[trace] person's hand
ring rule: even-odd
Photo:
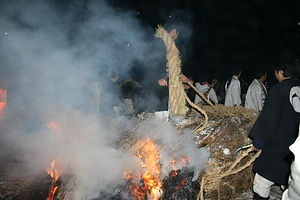
[[[168,86],[168,83],[166,79],[162,78],[163,79],[160,79],[157,81],[160,86]]]
[[[179,31],[178,33],[176,29],[172,29],[170,33],[169,32],[170,37],[174,40],[176,40],[179,34]]]
[[[182,73],[181,72],[180,76],[183,83],[188,83],[189,81],[189,79]]]

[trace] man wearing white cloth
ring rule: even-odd
[[[300,136],[300,131],[297,139],[296,140],[289,148],[294,155],[294,159],[291,165],[291,171],[289,180],[289,184],[288,189],[285,190],[282,196],[282,200],[299,200],[300,198],[300,139],[299,134]]]
[[[232,78],[231,78],[226,82],[225,87],[225,106],[237,106],[241,105],[241,90],[240,83],[239,79],[241,74],[241,69],[239,68],[234,68],[232,71]]]
[[[250,85],[247,91],[246,95],[245,104],[245,108],[248,108],[260,111],[262,110],[265,99],[266,93],[267,95],[267,90],[263,83],[266,79],[267,75],[266,71],[262,69],[256,72],[255,78]]]
[[[218,99],[215,91],[214,88],[209,85],[208,80],[206,77],[203,77],[202,80],[201,80],[195,84],[196,87],[200,92],[204,94],[207,99],[213,102],[213,104],[218,104]],[[195,97],[194,103],[197,104],[200,102],[204,102],[203,101],[199,95],[197,93]]]

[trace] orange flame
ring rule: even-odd
[[[4,119],[6,114],[4,113],[6,113],[7,103],[7,90],[5,89],[0,89],[0,119]]]
[[[176,162],[174,158],[171,162],[172,166],[172,169],[171,176],[174,177],[178,175],[178,173],[175,167],[175,162]]]
[[[47,200],[53,200],[55,196],[55,194],[58,188],[58,186],[51,185],[51,186],[48,197],[47,196]]]
[[[144,141],[138,141],[136,145],[136,151],[135,149],[136,156],[142,159],[142,161],[140,164],[144,172],[140,175],[133,175],[130,173],[124,173],[124,177],[128,180],[130,180],[134,183],[130,187],[131,194],[135,199],[140,200],[144,199],[147,195],[147,199],[154,200],[158,200],[162,194],[162,188],[163,182],[159,179],[160,173],[160,157],[159,150],[150,138],[148,138]],[[142,179],[143,185],[141,186],[137,183],[141,182],[137,179]]]
[[[58,179],[61,175],[61,171],[57,164],[60,159],[59,156],[58,158],[53,160],[51,163],[50,168],[49,168],[46,170],[48,174],[49,174],[52,179],[52,183],[47,200],[53,200],[56,192],[58,188],[58,186],[55,186],[55,184]]]

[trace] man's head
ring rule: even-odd
[[[240,67],[233,67],[231,71],[232,75],[237,76],[235,77],[240,78],[241,72],[242,71]]]
[[[207,74],[203,74],[199,77],[199,81],[201,85],[208,85],[208,81],[209,79]]]
[[[185,91],[186,90],[187,90],[191,88],[189,84],[187,83],[183,83]],[[188,82],[193,85],[194,85],[194,81],[192,77],[188,77]]]
[[[293,65],[287,64],[278,64],[280,65],[276,65],[274,69],[275,71],[275,75],[276,79],[280,82],[285,79],[292,78],[296,76],[297,76],[297,71],[296,67],[291,66]]]
[[[262,82],[264,82],[266,80],[267,76],[267,71],[265,69],[261,68],[262,69],[258,69],[255,74],[254,78]]]

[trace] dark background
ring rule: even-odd
[[[126,10],[136,10],[140,19],[146,24],[155,27],[159,24],[165,24],[172,10],[185,10],[187,15],[180,17],[190,19],[193,27],[192,41],[190,47],[190,51],[183,63],[183,70],[187,75],[192,76],[197,80],[197,76],[202,73],[206,73],[218,79],[227,79],[230,74],[230,68],[234,66],[240,66],[243,70],[242,79],[248,82],[252,80],[255,69],[261,67],[266,68],[270,72],[269,81],[274,83],[273,69],[273,63],[284,57],[290,57],[297,60],[299,54],[300,34],[300,19],[299,15],[300,7],[300,1],[295,0],[283,1],[272,1],[250,0],[246,1],[234,0],[155,0],[147,1],[121,0],[112,0],[113,5]]]
[[[151,28],[154,35],[156,26],[160,24],[164,25],[167,30],[170,30],[171,26],[167,27],[166,24],[171,25],[175,25],[179,22],[191,25],[192,31],[191,40],[187,43],[183,44],[179,41],[184,33],[180,30],[179,38],[176,42],[182,56],[183,67],[183,71],[187,76],[191,76],[197,81],[202,74],[207,74],[212,78],[216,78],[220,80],[227,80],[230,76],[230,68],[238,66],[243,69],[241,80],[251,83],[255,70],[262,67],[268,69],[268,83],[271,85],[276,83],[273,73],[273,67],[276,62],[282,58],[290,58],[297,60],[300,54],[300,0],[291,0],[287,1],[283,0],[270,1],[254,0],[141,0],[109,0],[108,2],[117,10],[131,11],[136,18],[140,19],[141,24]],[[53,0],[53,4],[61,11],[62,15],[67,12],[75,12],[73,8],[77,4],[75,24],[75,27],[79,26],[81,21],[85,19],[88,14],[88,4],[93,0]],[[78,30],[70,28],[70,33],[76,33]],[[174,16],[174,11],[180,14]],[[69,39],[72,40],[72,34]]]

